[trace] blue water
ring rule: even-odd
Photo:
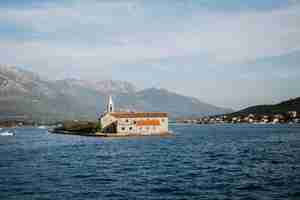
[[[14,136],[0,136],[0,199],[31,199],[73,199],[196,199],[268,199],[300,199],[300,125],[294,125],[174,125],[170,127],[174,132],[174,137],[150,137],[138,138],[104,139],[99,138],[49,134],[46,130],[28,128],[16,129]]]

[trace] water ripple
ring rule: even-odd
[[[226,125],[214,126],[210,125],[196,126],[182,126],[171,126],[176,136],[168,138],[151,137],[146,138],[108,139],[46,134],[43,130],[31,129],[19,129],[14,137],[0,141],[0,199],[123,199],[238,199],[261,199],[265,200],[282,199],[300,199],[300,127],[295,125],[265,126],[241,125]]]

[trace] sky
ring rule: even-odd
[[[295,0],[157,0],[22,0],[0,0],[0,63],[17,66],[40,73],[43,77],[54,79],[73,78],[93,80],[111,79],[116,80],[123,80],[131,82],[141,89],[150,87],[165,88],[181,94],[196,97],[203,101],[220,106],[238,109],[257,104],[269,104],[295,97],[300,96],[300,1]]]

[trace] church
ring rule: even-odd
[[[107,108],[106,112],[102,115],[100,119],[103,133],[127,134],[128,135],[153,135],[158,134],[156,135],[164,134],[168,133],[168,114],[164,112],[115,112],[114,108],[114,104],[111,95],[108,101]]]

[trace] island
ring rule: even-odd
[[[54,129],[50,130],[51,133],[68,134],[89,136],[108,137],[114,137],[147,136],[166,136],[170,135],[168,128],[168,113],[162,112],[115,112],[114,108],[114,104],[111,96],[110,95],[108,102],[106,111],[99,118],[98,122],[80,121],[70,121],[64,122],[61,126]]]

